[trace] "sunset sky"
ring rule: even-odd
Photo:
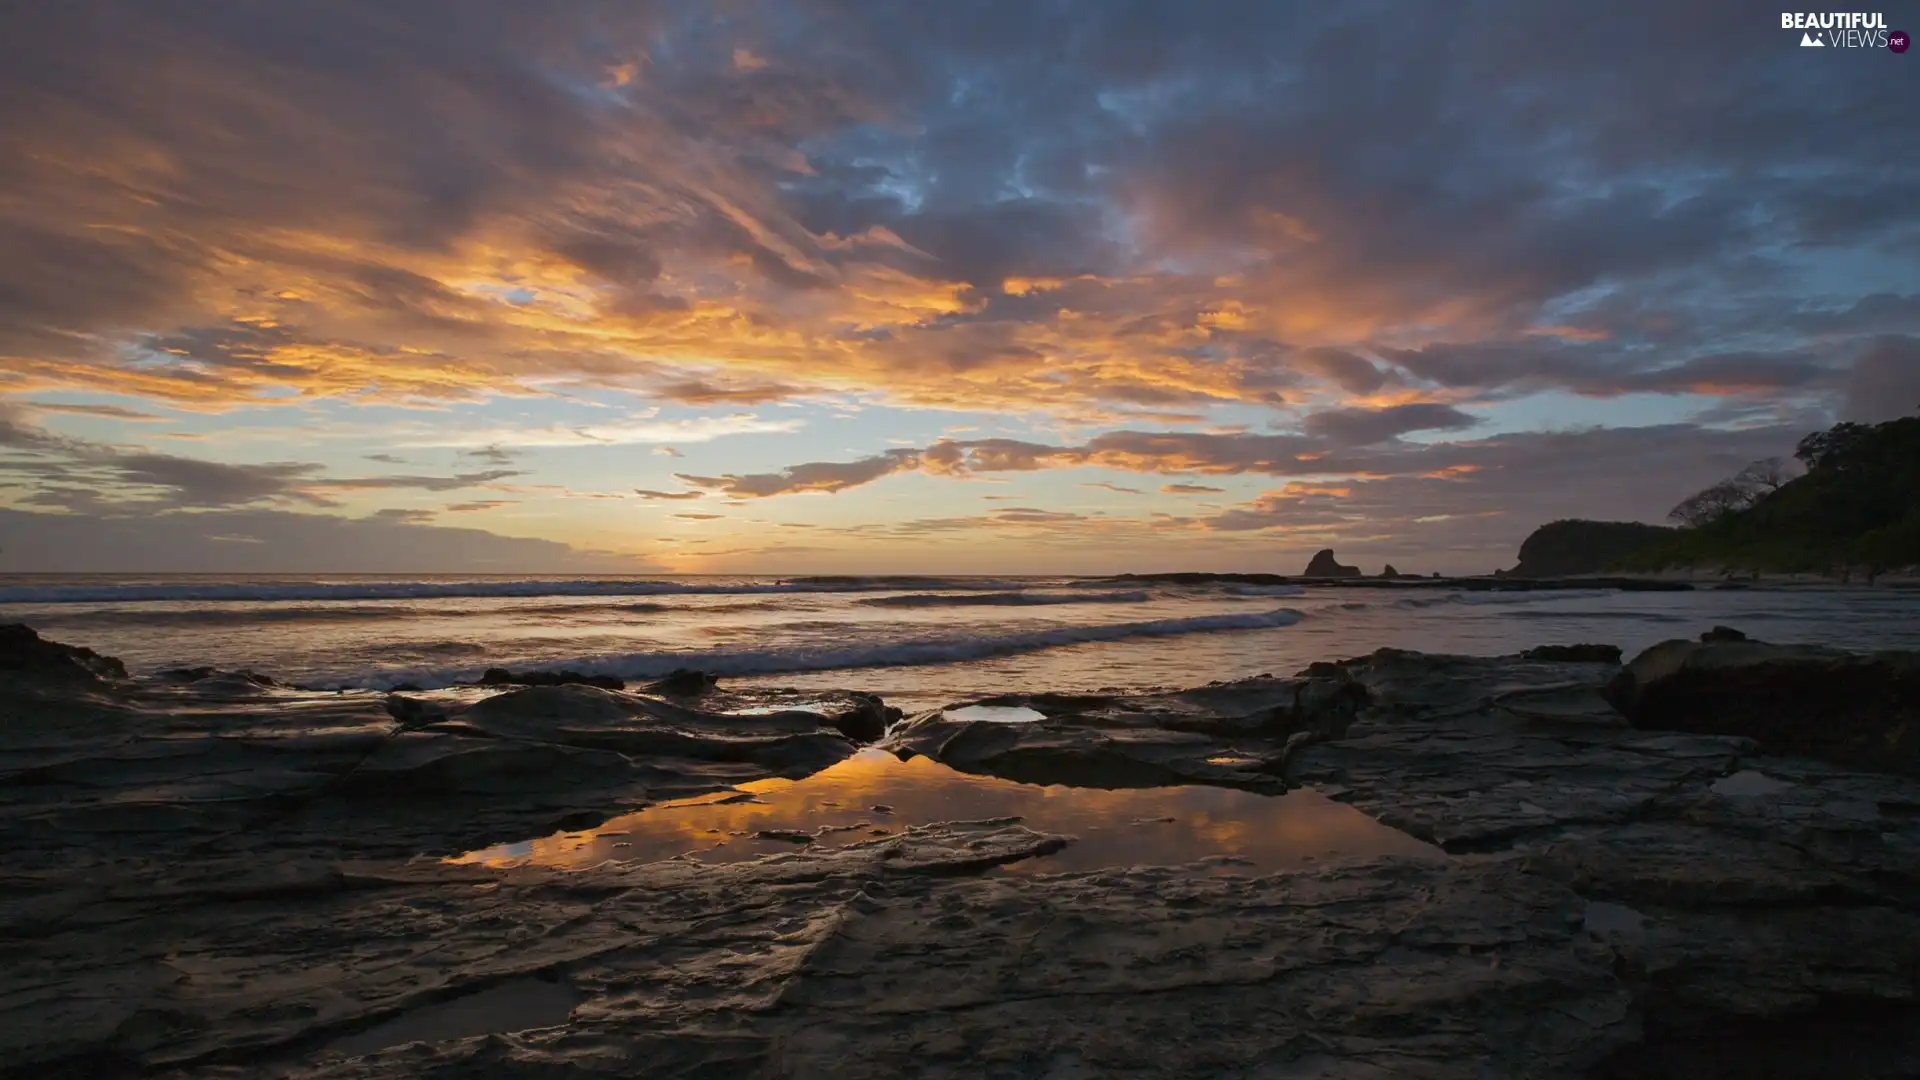
[[[1657,521],[1683,495],[1838,419],[1884,420],[1920,407],[1920,53],[1798,46],[1800,35],[1754,4],[1529,2],[1486,4],[1023,2],[999,3],[276,0],[12,4],[0,29],[0,571],[872,572],[1039,573],[1198,569],[1296,572],[1322,546],[1368,570],[1489,572],[1540,522],[1570,516]]]

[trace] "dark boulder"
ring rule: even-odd
[[[477,684],[483,686],[534,686],[585,685],[608,690],[624,690],[625,682],[615,676],[587,674],[568,670],[548,671],[513,672],[505,668],[495,667],[486,669]]]
[[[643,690],[651,693],[672,697],[688,697],[701,695],[711,690],[717,685],[718,675],[685,668],[678,668],[662,678],[646,685]]]
[[[1737,642],[1749,640],[1746,634],[1736,629],[1720,625],[1716,625],[1700,635],[1700,641],[1704,643],[1729,642]]]
[[[1337,563],[1332,549],[1323,549],[1315,554],[1303,572],[1303,576],[1310,577],[1341,578],[1353,578],[1362,576],[1362,572],[1357,566],[1347,566]]]
[[[1616,645],[1583,643],[1570,645],[1545,645],[1526,650],[1521,654],[1524,659],[1548,662],[1585,662],[1619,664],[1622,659],[1622,650]]]
[[[852,708],[827,716],[828,724],[850,740],[859,743],[871,743],[881,739],[891,725],[901,719],[904,713],[898,708],[886,706],[880,696],[869,694],[856,694],[857,702]]]
[[[1284,740],[1305,732],[1315,740],[1343,737],[1359,713],[1372,700],[1366,687],[1337,666],[1317,669],[1314,677],[1301,678],[1293,688],[1290,702],[1272,705],[1247,713],[1224,711],[1184,715],[1168,715],[1160,718],[1157,725],[1167,730],[1197,733],[1224,737],[1255,736]]]
[[[1386,564],[1381,572],[1380,577],[1384,579],[1394,579],[1402,576],[1392,564]]]
[[[1818,647],[1775,645],[1752,641],[1672,641],[1653,646],[1636,657],[1603,691],[1605,698],[1638,728],[1751,737],[1765,753],[1803,755],[1874,770],[1920,775],[1920,652],[1853,654]]]
[[[127,672],[121,661],[84,647],[71,646],[43,639],[30,627],[22,623],[0,624],[0,672],[66,680],[78,679],[127,678]]]
[[[395,693],[389,693],[384,702],[384,706],[389,715],[406,727],[416,727],[446,719],[446,711],[441,705],[416,698],[405,697]]]

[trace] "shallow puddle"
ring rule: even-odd
[[[1028,723],[1046,720],[1045,714],[1026,706],[970,705],[942,710],[947,719],[959,721],[979,721],[1009,723]]]
[[[335,1040],[325,1049],[354,1057],[414,1042],[434,1042],[567,1024],[580,995],[569,985],[532,978],[514,979],[466,996],[417,1008],[369,1029]]]
[[[1733,797],[1759,797],[1771,795],[1792,789],[1793,785],[1773,778],[1755,770],[1743,770],[1717,780],[1710,787],[1717,794]]]
[[[1141,865],[1175,865],[1210,859],[1213,873],[1257,873],[1388,854],[1443,857],[1437,849],[1309,789],[1275,797],[1204,785],[1114,790],[1032,785],[962,773],[921,756],[903,762],[887,752],[869,749],[805,779],[760,781],[741,785],[739,791],[667,803],[611,820],[597,829],[496,846],[459,857],[456,861],[583,868],[607,861],[654,861],[686,854],[709,863],[733,862],[808,846],[839,846],[898,832],[909,825],[1015,817],[1030,829],[1076,837],[1061,853],[1009,865],[1013,872],[1044,873]]]

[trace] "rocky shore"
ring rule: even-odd
[[[252,674],[185,669],[169,678],[130,679],[114,660],[0,627],[0,824],[8,881],[0,902],[0,1076],[289,1078],[932,1077],[1078,1078],[1911,1077],[1920,1073],[1920,704],[1912,654],[1865,657],[1737,640],[1666,643],[1622,666],[1605,647],[1550,648],[1490,659],[1384,651],[1299,672],[1148,696],[1013,694],[971,703],[1030,716],[1015,724],[949,708],[903,719],[871,695],[734,691],[693,674],[636,693],[564,681],[411,694],[295,691]],[[1438,849],[1434,856],[1348,859],[1280,873],[1223,874],[1176,864],[1046,874],[1046,860],[1075,842],[1004,818],[873,826],[722,866],[689,857],[568,869],[446,859],[479,847],[581,829],[659,803],[817,773],[867,746],[1009,781],[1114,788],[1201,784],[1270,794],[1310,786]]]

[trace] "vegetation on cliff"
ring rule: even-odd
[[[1873,425],[1845,423],[1803,438],[1794,452],[1805,474],[1776,484],[1754,483],[1754,467],[1688,499],[1675,509],[1675,517],[1690,524],[1664,541],[1623,557],[1619,569],[1648,570],[1689,566],[1712,566],[1741,571],[1848,573],[1857,570],[1870,576],[1887,570],[1920,565],[1920,415]]]
[[[1555,577],[1593,574],[1605,571],[1652,547],[1672,539],[1677,530],[1635,522],[1611,522],[1576,519],[1553,521],[1538,528],[1521,544],[1518,566],[1507,576],[1526,577]]]

